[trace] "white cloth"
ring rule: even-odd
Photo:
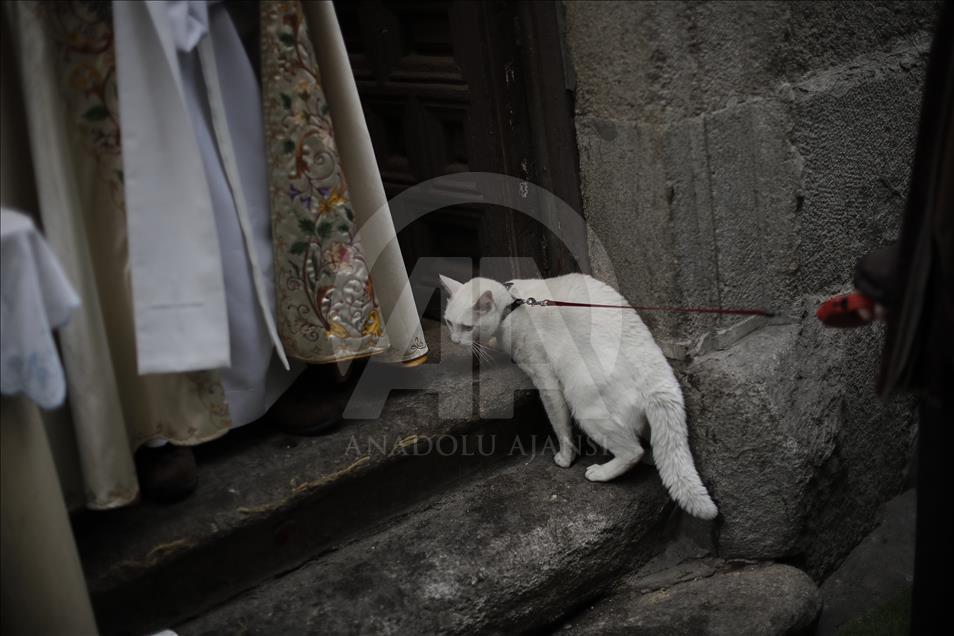
[[[175,42],[187,107],[194,128],[215,215],[226,291],[231,365],[219,370],[234,427],[259,419],[305,367],[299,364],[291,373],[281,368],[287,364],[274,323],[275,309],[272,262],[271,228],[260,91],[247,55],[224,6],[216,2],[207,7],[205,0],[168,2],[168,17]],[[273,361],[273,347],[279,356]]]
[[[0,392],[7,395],[24,394],[45,410],[61,405],[66,395],[65,376],[51,331],[65,324],[79,305],[79,299],[62,270],[61,266],[27,215],[4,208],[0,213],[0,328]]]
[[[214,212],[200,152],[191,124],[166,2],[116,2],[112,3],[114,28],[131,277],[133,291],[138,370],[140,374],[199,370],[230,366],[230,349],[224,281]]]

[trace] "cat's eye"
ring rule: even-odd
[[[444,321],[449,330],[453,331],[457,328],[464,332],[467,332],[473,330],[473,325],[456,325],[448,320]]]

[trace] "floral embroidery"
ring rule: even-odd
[[[323,362],[386,351],[388,345],[370,276],[370,268],[355,237],[354,216],[336,148],[333,131],[313,49],[307,31],[299,1],[262,3],[262,49],[264,106],[269,160],[279,332],[289,354],[310,362]]]
[[[100,168],[98,175],[103,179],[114,204],[124,211],[123,178],[118,100],[116,81],[111,9],[110,2],[100,0],[57,3],[37,3],[36,10],[49,26],[56,44],[62,86],[67,107],[85,152],[95,160]]]
[[[404,355],[405,360],[421,356],[427,353],[427,345],[422,335],[415,335],[407,349]]]

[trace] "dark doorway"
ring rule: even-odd
[[[572,86],[565,75],[559,3],[546,1],[525,3],[456,1],[389,2],[335,2],[388,198],[393,197],[408,187],[436,176],[465,171],[486,171],[516,176],[551,190],[580,212],[578,165],[572,117]],[[482,256],[532,257],[544,277],[580,270],[564,244],[535,221],[506,209],[488,205],[470,204],[443,208],[417,221],[400,233],[399,239],[409,273],[421,257],[465,257],[472,266],[449,262],[437,266],[445,273],[464,281],[472,276]],[[437,294],[430,298],[438,271],[428,272],[414,296],[428,304],[427,314],[435,317],[439,309]],[[504,279],[529,274],[514,259],[491,275]]]

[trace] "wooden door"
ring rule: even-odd
[[[388,198],[394,197],[408,187],[434,177],[457,172],[484,171],[517,176],[553,190],[579,211],[578,167],[572,119],[572,94],[564,73],[557,2],[520,3],[459,1],[390,2],[370,0],[335,3]],[[413,272],[420,257],[464,257],[466,265],[457,260],[440,263],[416,283],[415,298],[428,305],[427,315],[437,316],[439,297],[432,294],[439,272],[465,281],[475,274],[479,259],[485,256],[532,257],[544,276],[578,270],[564,246],[538,223],[508,209],[477,203],[442,208],[414,222],[398,235],[408,271]],[[527,274],[514,259],[502,263],[499,271],[480,273],[504,279]]]

